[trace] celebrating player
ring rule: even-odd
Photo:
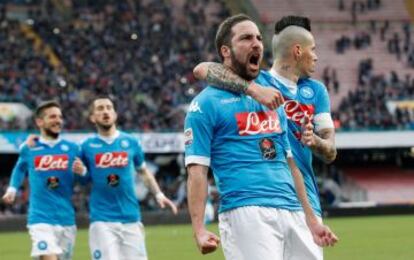
[[[144,237],[144,232],[140,214],[139,204],[134,188],[136,172],[137,169],[155,196],[158,203],[162,209],[166,206],[170,207],[173,213],[177,214],[177,208],[161,191],[154,177],[145,166],[144,155],[138,140],[129,134],[118,131],[116,126],[117,114],[110,98],[98,98],[93,101],[90,108],[90,120],[95,124],[98,134],[86,140],[82,145],[82,158],[88,169],[86,178],[90,180],[92,184],[90,199],[90,216],[89,241],[92,259],[108,260],[131,259],[147,259]]]
[[[54,101],[48,101],[39,105],[35,112],[37,126],[40,130],[40,139],[31,147],[24,144],[21,148],[19,158],[13,170],[9,187],[3,197],[4,201],[9,204],[14,202],[17,190],[22,184],[27,173],[30,189],[28,219],[28,228],[32,243],[31,257],[43,260],[71,260],[72,256],[76,232],[74,209],[71,200],[73,191],[74,173],[81,174],[86,170],[78,157],[80,150],[76,144],[59,138],[62,128],[63,121],[60,105]]]
[[[291,144],[294,158],[304,176],[308,196],[314,210],[320,217],[322,215],[317,184],[312,166],[312,153],[327,162],[332,162],[336,156],[334,125],[330,113],[330,102],[326,87],[320,82],[309,77],[314,73],[317,59],[315,41],[311,32],[311,26],[308,18],[295,16],[285,16],[275,24],[275,34],[272,40],[272,46],[274,62],[272,68],[268,71],[262,71],[255,82],[248,82],[220,64],[216,63],[202,63],[194,69],[196,77],[205,80],[216,87],[239,93],[245,92],[265,105],[271,108],[275,108],[285,102],[284,107],[289,120],[289,140]],[[272,86],[272,88],[258,86]]]
[[[337,240],[334,234],[325,226],[320,223],[310,207],[301,175],[293,160],[287,135],[287,118],[282,106],[275,111],[266,109],[254,100],[242,95],[207,86],[192,102],[189,108],[185,123],[186,164],[189,176],[188,181],[188,199],[193,228],[197,244],[202,253],[208,253],[215,250],[220,242],[219,238],[204,227],[203,220],[207,190],[207,169],[211,166],[220,194],[219,226],[224,252],[226,259],[321,259],[321,252],[318,246],[333,245]],[[259,66],[263,55],[263,46],[260,32],[250,18],[244,15],[237,15],[227,19],[220,25],[216,37],[216,47],[224,66],[248,82],[256,78],[260,70]]]

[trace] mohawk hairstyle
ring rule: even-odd
[[[311,23],[309,19],[309,18],[301,16],[284,16],[284,17],[277,22],[276,21],[275,28],[275,34],[278,34],[287,27],[290,26],[298,26],[303,28],[310,32],[311,32]]]

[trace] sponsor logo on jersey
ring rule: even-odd
[[[192,101],[189,106],[188,108],[188,112],[189,112],[196,113],[194,112],[202,113],[201,109],[197,101]]]
[[[101,148],[103,145],[102,144],[90,143],[89,146],[93,148]]]
[[[109,174],[107,177],[107,181],[108,185],[113,187],[118,186],[119,182],[119,176],[116,174]]]
[[[221,99],[220,102],[222,104],[226,104],[238,102],[241,100],[240,97],[231,97],[233,98]]]
[[[186,130],[185,128],[184,135],[184,141],[185,145],[191,145],[193,142],[193,132],[192,128],[187,128]]]
[[[263,111],[261,112],[245,112],[236,114],[237,125],[239,130],[239,135],[243,136],[252,135],[271,133],[281,133],[282,131],[278,114],[274,111]]]
[[[42,155],[36,156],[34,160],[35,168],[36,171],[42,171],[63,170],[68,170],[69,156],[65,154],[61,154],[63,155]]]
[[[59,185],[59,178],[55,176],[50,176],[52,177],[47,178],[47,187],[50,189],[56,189]]]
[[[304,86],[299,89],[299,92],[302,97],[306,99],[311,99],[313,98],[315,94],[313,89],[310,87],[308,86]]]
[[[276,156],[276,150],[274,142],[271,138],[263,138],[259,141],[259,145],[262,155],[263,159],[267,160],[271,160],[275,158]]]
[[[95,159],[95,163],[97,168],[119,168],[124,167],[128,165],[128,153],[126,152],[107,152],[105,153],[100,153],[96,154]]]
[[[286,100],[284,105],[284,109],[288,118],[289,119],[294,122],[298,125],[301,126],[306,115],[307,116],[308,116],[311,121],[313,120],[314,112],[314,106],[310,104],[300,104],[298,101],[294,100]]]

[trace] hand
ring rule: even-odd
[[[4,202],[4,203],[8,204],[12,204],[14,202],[16,194],[15,192],[7,192],[3,195],[2,199]]]
[[[315,138],[313,130],[314,130],[314,127],[309,117],[307,116],[305,116],[302,125],[301,142],[305,145],[309,147],[313,146],[315,143]]]
[[[265,106],[271,110],[273,110],[277,108],[284,103],[284,99],[283,96],[280,91],[272,87],[264,87],[252,82],[246,90],[246,94],[250,96],[257,101]]]
[[[319,246],[323,247],[330,246],[334,246],[338,241],[339,240],[337,236],[331,231],[329,227],[323,224],[316,220],[311,223],[307,223],[313,237],[314,242]]]
[[[220,243],[220,240],[218,236],[213,233],[208,231],[208,230],[203,229],[195,235],[196,242],[199,249],[202,254],[206,254],[214,252],[218,247]]]
[[[86,171],[86,168],[83,163],[80,159],[81,158],[76,157],[74,162],[72,166],[72,171],[76,174],[81,176],[85,175]]]
[[[169,199],[161,192],[155,195],[157,202],[162,209],[164,209],[166,206],[170,207],[170,208],[174,215],[176,215],[178,211],[178,210],[175,204]]]
[[[30,134],[27,138],[25,142],[28,146],[29,147],[34,147],[36,145],[36,141],[40,140],[39,139],[39,136],[38,135]]]

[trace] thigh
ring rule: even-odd
[[[323,252],[322,248],[317,245],[314,241],[311,233],[306,223],[305,216],[303,212],[299,211],[292,212],[286,211],[285,213],[284,211],[286,224],[287,226],[286,231],[286,235],[285,260],[300,260],[304,259],[311,260],[323,260]]]
[[[28,228],[32,243],[31,257],[35,257],[34,258],[46,255],[59,255],[63,252],[58,243],[58,239],[56,235],[56,229],[53,225],[45,224],[36,224],[32,225],[29,225]]]
[[[270,260],[279,260],[283,259],[283,248],[284,244],[282,228],[280,222],[278,210],[272,208],[256,207],[242,207],[220,214],[219,217],[219,229],[224,253],[226,260],[249,260],[253,259]]]
[[[115,223],[99,222],[94,222],[90,225],[89,232],[89,243],[92,260],[117,260],[121,259],[119,253],[120,255],[120,240],[117,233],[119,228],[119,224]]]
[[[75,243],[77,228],[76,230],[76,226],[61,226],[58,235],[58,240],[59,246],[62,250],[63,251],[61,255],[59,256],[59,260],[71,260],[73,256],[73,251]]]
[[[147,253],[145,243],[145,234],[143,225],[140,221],[135,223],[131,223],[123,224],[122,238],[122,242],[120,250],[122,257],[121,259],[128,260],[147,260]]]

